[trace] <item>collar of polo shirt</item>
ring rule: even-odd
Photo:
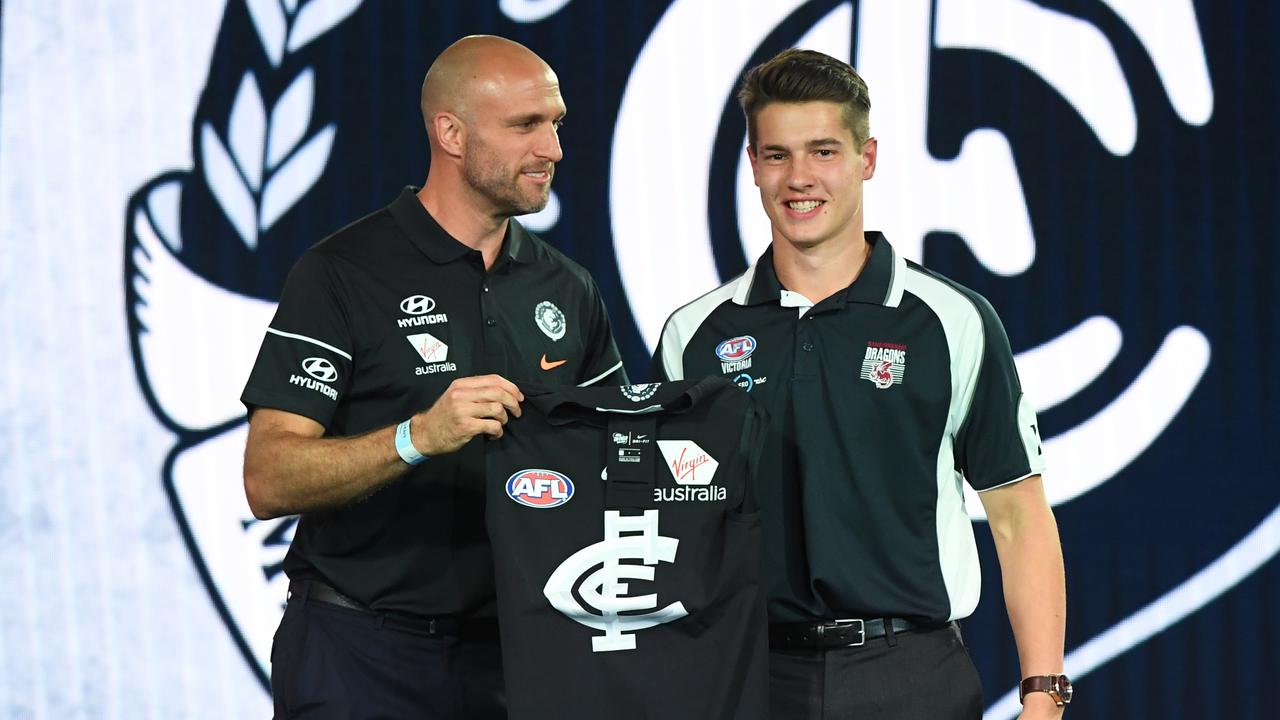
[[[901,258],[879,231],[869,231],[865,236],[872,249],[866,265],[856,279],[841,293],[834,295],[832,301],[838,308],[848,303],[861,303],[897,307],[902,297],[902,277],[905,266],[905,259]],[[778,279],[772,262],[773,252],[770,246],[751,269],[743,275],[738,288],[733,297],[733,302],[739,305],[749,306],[774,303],[790,306],[784,299],[785,290]]]
[[[390,207],[391,214],[406,233],[415,247],[434,262],[441,265],[456,261],[475,251],[462,243],[445,231],[423,206],[416,195],[418,188],[407,186]],[[534,255],[527,232],[517,220],[512,217],[508,224],[499,260],[495,265],[503,264],[503,258],[526,265],[534,261]]]

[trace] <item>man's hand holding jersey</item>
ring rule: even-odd
[[[476,436],[482,434],[497,438],[503,436],[503,427],[512,416],[519,417],[521,413],[519,403],[525,398],[516,385],[499,375],[483,375],[454,380],[440,398],[428,409],[415,415],[411,424],[413,444],[425,455],[429,456],[456,451]]]
[[[252,512],[259,520],[343,506],[375,492],[404,473],[408,466],[396,449],[394,425],[351,437],[325,437],[325,427],[303,415],[271,408],[258,408],[251,413],[244,465],[246,495]],[[519,417],[523,395],[513,383],[495,374],[456,379],[430,408],[415,414],[410,421],[411,440],[418,452],[427,457],[455,452],[477,435],[502,437],[503,427],[511,416]]]

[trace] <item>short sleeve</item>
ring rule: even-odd
[[[651,361],[649,378],[653,382],[665,382],[685,379],[683,375],[683,368],[679,358],[683,350],[674,330],[673,321],[680,309],[670,315],[664,325],[660,338]]]
[[[587,335],[584,339],[585,356],[582,366],[585,370],[579,380],[580,386],[601,385],[627,385],[629,381],[611,330],[611,324],[606,307],[594,281],[588,278],[587,283],[588,301],[586,305],[590,310],[590,319],[587,325]]]
[[[1044,472],[1045,465],[1036,416],[1022,391],[1007,335],[995,311],[984,298],[976,297],[975,301],[982,321],[983,349],[971,404],[955,440],[957,466],[976,490],[987,490]]]
[[[328,427],[339,402],[350,385],[352,370],[352,341],[339,275],[331,260],[311,249],[302,256],[289,274],[276,312],[268,328],[241,399],[247,408],[267,407],[306,416]]]

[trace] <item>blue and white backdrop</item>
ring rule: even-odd
[[[1070,590],[1067,669],[1080,686],[1074,718],[1264,718],[1280,663],[1280,479],[1273,459],[1280,409],[1277,227],[1280,223],[1279,10],[1272,2],[1188,0],[474,0],[465,3],[340,0],[132,1],[8,0],[0,10],[0,716],[16,718],[266,718],[268,652],[285,585],[279,566],[293,523],[252,520],[238,475],[245,430],[238,395],[287,269],[303,248],[425,178],[427,149],[415,100],[423,72],[440,49],[461,35],[488,31],[524,41],[557,68],[570,112],[551,205],[527,223],[594,273],[607,299],[631,375],[642,378],[661,323],[672,307],[743,270],[769,239],[743,154],[745,127],[731,95],[742,70],[789,45],[809,46],[851,60],[870,82],[881,157],[867,196],[868,221],[908,254],[986,294],[1004,317],[1027,391],[1040,415],[1051,471],[1045,478],[1062,530]],[[1013,717],[1018,672],[988,533],[983,526],[984,602],[965,628],[988,693],[989,719]]]

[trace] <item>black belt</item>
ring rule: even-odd
[[[448,636],[471,640],[498,641],[498,621],[491,619],[460,618],[452,616],[422,616],[396,611],[384,611],[371,609],[339,592],[328,584],[312,579],[293,579],[289,585],[289,595],[291,599],[296,595],[303,599],[354,611],[366,615],[375,620],[379,627],[386,625],[430,636]]]
[[[810,623],[778,623],[769,625],[769,644],[771,649],[823,649],[841,647],[861,646],[868,640],[883,637],[890,631],[897,633],[934,629],[941,626],[928,626],[915,623],[899,618],[875,619],[841,619]]]

